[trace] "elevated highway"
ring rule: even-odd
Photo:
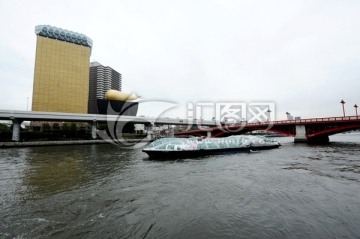
[[[144,124],[148,126],[159,124],[160,125],[190,125],[194,124],[204,126],[216,126],[215,121],[197,120],[193,121],[193,120],[173,118],[163,118],[149,117],[109,115],[91,114],[63,113],[55,112],[46,112],[28,111],[6,110],[0,110],[0,120],[11,120],[13,123],[13,141],[20,141],[20,124],[24,121],[30,121],[71,122],[86,122],[92,125],[92,137],[96,139],[96,123],[107,122],[122,122],[126,123],[128,122],[135,123]]]

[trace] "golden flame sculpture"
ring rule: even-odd
[[[115,90],[108,90],[105,95],[105,99],[108,100],[122,101],[135,100],[139,98],[135,93],[128,93]]]

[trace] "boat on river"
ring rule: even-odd
[[[225,154],[243,152],[250,152],[254,150],[272,149],[280,147],[280,144],[276,140],[260,136],[228,136],[230,137],[218,138],[203,138],[199,137],[187,138],[163,138],[155,140],[146,147],[142,151],[148,154],[150,158],[189,158],[201,156],[221,154]]]

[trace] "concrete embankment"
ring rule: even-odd
[[[99,144],[108,144],[114,142],[110,140],[61,140],[59,141],[42,141],[22,142],[0,142],[0,148],[24,147],[48,146],[54,146],[73,145],[78,145]],[[125,141],[128,143],[133,142],[137,142],[139,141],[134,139],[130,139]]]

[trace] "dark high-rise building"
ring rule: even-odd
[[[104,66],[97,62],[91,62],[90,67],[89,90],[88,113],[93,114],[98,114],[97,99],[105,99],[105,95],[107,91],[111,89],[121,91],[122,82],[121,79],[122,78],[121,74],[110,67]]]

